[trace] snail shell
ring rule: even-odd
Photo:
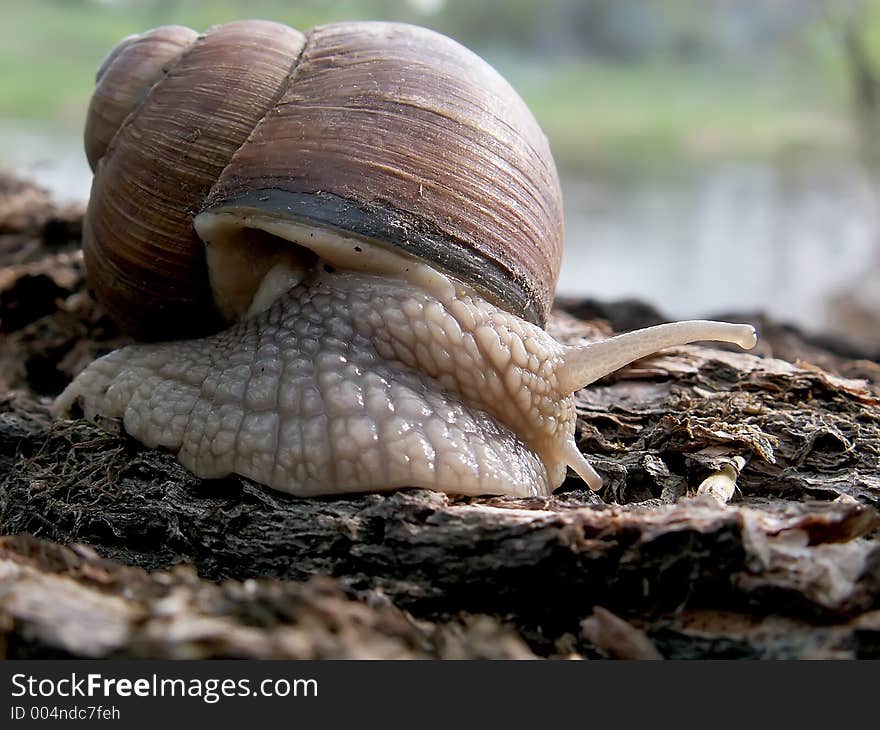
[[[205,478],[239,473],[274,488],[302,495],[420,486],[456,493],[544,495],[561,485],[569,466],[595,489],[602,481],[575,445],[574,390],[658,348],[709,338],[754,345],[751,327],[709,322],[674,323],[579,347],[563,347],[542,329],[551,305],[562,254],[562,208],[558,178],[546,139],[523,101],[488,64],[447,37],[413,26],[383,23],[345,23],[318,27],[305,34],[273,22],[245,21],[219,26],[202,35],[177,27],[163,27],[123,41],[101,66],[89,115],[86,146],[95,174],[83,235],[89,284],[120,326],[141,339],[176,341],[123,348],[91,364],[57,399],[59,413],[80,402],[86,415],[119,418],[128,432],[148,445],[172,449],[184,465]]]
[[[203,244],[192,225],[196,213],[258,213],[328,227],[402,249],[458,278],[526,320],[542,325],[550,309],[561,260],[563,232],[560,186],[547,140],[522,100],[491,66],[452,40],[431,31],[409,25],[366,22],[325,25],[305,34],[274,22],[244,21],[218,26],[201,36],[177,27],[160,28],[124,41],[102,65],[87,124],[87,148],[95,173],[83,243],[91,287],[122,327],[142,339],[167,339],[219,329],[218,308],[227,322],[242,314],[274,256],[266,250],[262,267],[251,264],[252,283],[242,291],[230,292],[217,274],[212,297]]]

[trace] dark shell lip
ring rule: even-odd
[[[497,263],[479,255],[467,243],[455,240],[433,228],[423,219],[382,202],[361,204],[324,191],[312,193],[291,192],[276,188],[246,190],[232,197],[210,200],[200,213],[256,212],[328,228],[401,249],[435,266],[472,287],[483,295],[526,320],[541,327],[546,324],[539,296],[527,283]]]

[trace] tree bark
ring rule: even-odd
[[[61,246],[47,246],[38,216],[24,248],[0,240],[0,351],[6,395],[0,399],[0,535],[0,619],[7,656],[348,656],[489,657],[563,656],[610,657],[859,657],[880,655],[880,398],[876,365],[762,320],[759,355],[696,346],[679,348],[637,364],[578,393],[578,444],[607,480],[600,497],[572,478],[551,499],[457,498],[422,490],[318,499],[290,498],[239,478],[203,481],[187,473],[170,454],[145,449],[124,435],[80,420],[52,421],[47,410],[50,398],[89,358],[124,341],[85,291],[75,222]],[[567,301],[550,324],[557,336],[571,341],[608,332],[625,317],[629,327],[654,323],[650,308],[601,305]],[[773,358],[774,349],[799,362]]]

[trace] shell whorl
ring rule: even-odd
[[[103,61],[96,74],[96,85],[88,111],[84,136],[86,155],[93,172],[125,119],[144,99],[152,86],[163,77],[166,72],[198,36],[197,32],[182,26],[162,26],[138,35],[129,36],[115,46]]]
[[[318,27],[304,34],[273,22],[243,21],[216,27],[179,48],[176,57],[159,59],[126,91],[130,112],[112,117],[123,119],[96,173],[84,239],[90,282],[98,297],[126,331],[148,340],[207,333],[221,325],[206,272],[204,246],[192,228],[195,214],[221,214],[221,219],[271,216],[354,236],[415,255],[462,280],[517,315],[542,325],[550,308],[561,259],[563,229],[559,183],[547,140],[522,100],[487,63],[452,40],[420,27],[389,23],[341,23]],[[140,43],[138,36],[109,58],[99,88]],[[201,322],[200,331],[180,327],[187,322]]]
[[[97,296],[124,330],[144,340],[201,334],[220,328],[222,321],[213,305],[203,247],[192,227],[192,219],[230,159],[273,104],[302,46],[303,35],[285,26],[261,21],[242,21],[219,26],[194,41],[121,126],[108,149],[93,180],[84,233],[84,255],[90,283]]]

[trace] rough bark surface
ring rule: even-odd
[[[238,478],[210,482],[194,478],[168,454],[146,450],[123,434],[82,421],[52,421],[49,400],[90,359],[124,341],[85,290],[78,245],[79,212],[60,212],[36,192],[0,180],[0,535],[0,630],[7,656],[125,656],[700,657],[867,657],[880,655],[880,367],[857,353],[755,317],[762,339],[758,355],[700,347],[680,348],[637,364],[579,393],[579,441],[607,482],[600,499],[572,479],[550,500],[459,499],[421,490],[325,499],[293,499]],[[572,340],[653,323],[663,317],[642,305],[565,302],[550,325],[558,337]],[[727,504],[705,492],[733,493]]]

